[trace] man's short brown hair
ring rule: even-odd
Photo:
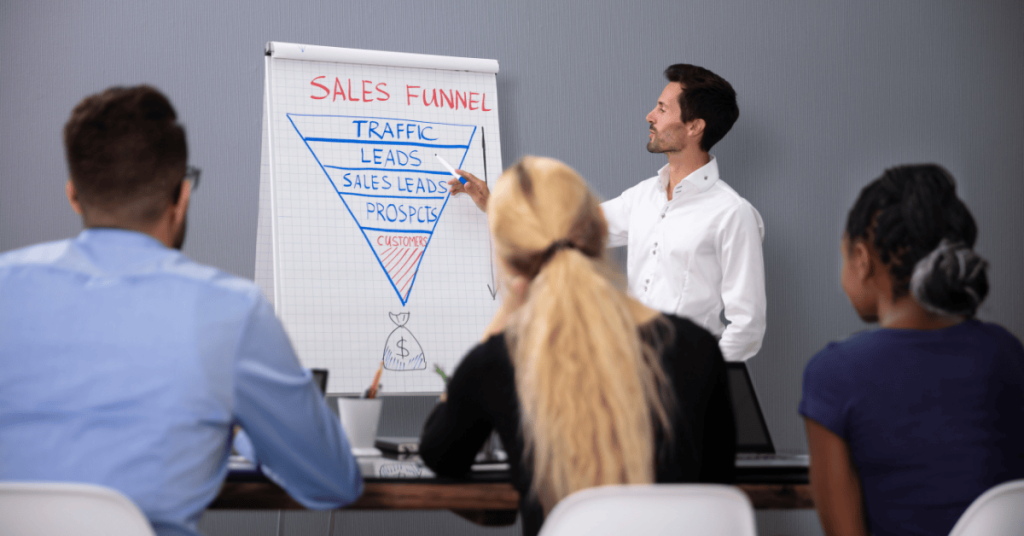
[[[167,98],[153,87],[142,85],[133,87],[113,87],[85,98],[76,106],[64,128],[64,143],[70,174],[78,194],[78,199],[85,209],[95,208],[136,223],[149,223],[156,220],[177,197],[186,168],[187,150],[184,128],[177,122],[176,112]]]
[[[702,150],[707,152],[729,132],[739,115],[736,94],[731,85],[720,76],[702,67],[689,64],[676,64],[668,67],[664,73],[668,81],[682,84],[684,88],[679,97],[679,103],[681,111],[681,120],[686,123],[698,118],[705,120],[705,128],[700,144]]]

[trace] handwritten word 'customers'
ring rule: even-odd
[[[344,101],[368,103],[389,101],[391,97],[386,82],[375,82],[371,80],[360,80],[353,83],[353,79],[342,79],[335,77],[331,88],[326,76],[319,76],[310,81],[312,88],[311,99],[324,101],[329,98],[330,102]],[[418,106],[444,108],[455,110],[463,110],[491,112],[494,108],[488,108],[486,92],[463,91],[458,89],[426,88],[415,85],[405,85],[406,106]]]

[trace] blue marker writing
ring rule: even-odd
[[[445,160],[440,156],[435,153],[435,156],[446,169],[456,178],[464,185],[468,184],[467,180],[461,176],[457,174],[456,170]]]

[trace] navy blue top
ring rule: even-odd
[[[831,343],[809,362],[804,373],[800,414],[824,426],[846,441],[861,481],[870,531],[875,535],[947,535],[971,502],[987,489],[1005,481],[1024,478],[1024,346],[1001,326],[970,320],[945,329],[928,331],[916,330],[880,329],[856,334],[841,342]]]

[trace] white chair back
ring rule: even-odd
[[[680,535],[711,536],[756,536],[753,508],[747,496],[737,488],[723,485],[705,484],[654,484],[656,485],[607,486],[582,490],[567,497],[553,508],[543,526],[539,536],[591,536],[641,534],[645,536]]]
[[[953,527],[950,536],[1024,536],[1024,479],[1004,483],[990,489],[975,499]]]
[[[113,489],[91,484],[55,482],[0,482],[0,532],[5,536],[155,536],[152,527],[137,506],[125,496]]]

